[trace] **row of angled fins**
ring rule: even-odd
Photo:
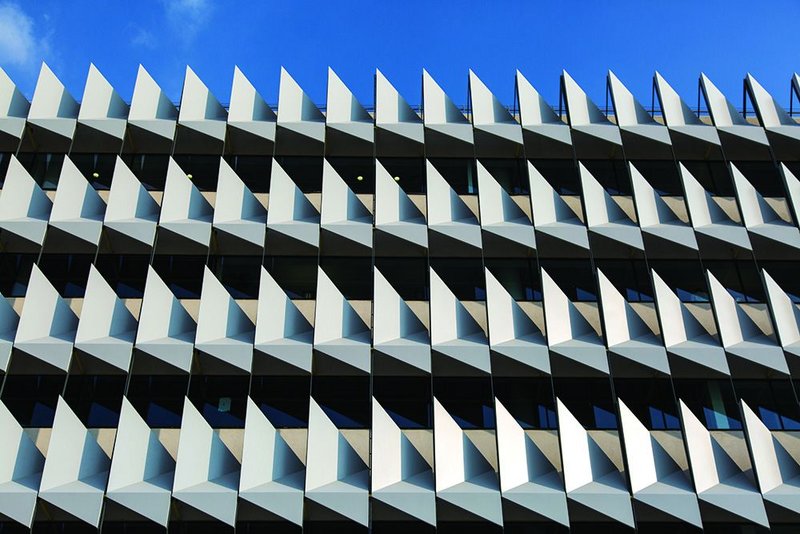
[[[274,428],[251,399],[248,403],[242,449],[235,456],[187,398],[179,436],[170,447],[159,430],[151,429],[125,399],[111,455],[86,428],[61,398],[45,456],[4,406],[0,403],[0,467],[0,513],[30,527],[38,498],[98,527],[105,498],[161,525],[167,525],[172,499],[234,526],[239,502],[246,501],[267,515],[302,525],[305,504],[313,503],[366,527],[371,501],[435,526],[438,506],[456,507],[479,519],[501,525],[506,504],[537,518],[569,525],[571,503],[633,528],[635,506],[658,510],[677,520],[701,527],[706,508],[722,510],[750,523],[769,527],[769,509],[796,515],[800,509],[800,449],[790,436],[770,432],[743,402],[746,440],[710,432],[681,401],[682,433],[650,432],[620,400],[622,454],[617,436],[585,430],[559,400],[557,404],[559,431],[525,431],[497,400],[497,433],[463,431],[438,401],[434,400],[434,427],[432,431],[402,431],[376,399],[372,401],[372,429],[362,438],[338,429],[312,398],[308,428],[299,437]],[[747,476],[753,466],[756,477]]]

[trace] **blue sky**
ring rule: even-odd
[[[777,1],[766,3],[727,0],[648,2],[636,1],[481,1],[439,2],[430,0],[382,1],[291,1],[143,0],[139,1],[55,0],[0,1],[0,64],[30,98],[42,58],[47,62],[76,98],[81,98],[89,63],[93,61],[126,100],[131,97],[138,64],[142,63],[174,101],[179,99],[185,65],[190,65],[223,103],[228,101],[233,68],[237,63],[269,103],[277,102],[279,70],[284,65],[317,103],[324,104],[327,66],[331,66],[364,104],[373,104],[373,73],[378,67],[413,105],[421,100],[421,69],[426,68],[458,104],[466,103],[468,68],[472,69],[506,104],[512,104],[514,71],[518,68],[551,103],[558,103],[558,75],[565,68],[601,107],[605,100],[605,74],[611,68],[646,106],[650,103],[653,71],[658,69],[691,105],[696,104],[698,75],[702,70],[740,107],[743,76],[750,71],[783,105],[788,105],[790,76],[800,68],[795,22],[800,19],[800,1]]]

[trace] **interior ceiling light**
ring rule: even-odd
[[[356,177],[357,181],[363,181],[364,177],[360,175]]]

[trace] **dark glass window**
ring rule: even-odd
[[[58,400],[63,391],[66,375],[20,375],[10,374],[5,377],[2,394],[2,401],[23,427],[51,427],[52,425]]]
[[[126,154],[121,157],[125,163],[145,187],[146,189],[156,191],[163,191],[165,186],[166,176],[169,163],[169,155],[165,154]]]
[[[432,406],[431,381],[429,377],[404,376],[373,376],[373,395],[383,408],[392,418],[397,425],[402,428],[432,428]]]
[[[382,521],[372,520],[371,534],[406,534],[410,532],[417,534],[435,534],[437,529],[433,526],[420,521],[411,522],[407,521]]]
[[[708,302],[709,296],[705,276],[699,261],[693,261],[688,260],[653,260],[649,261],[650,266],[664,282],[668,286],[672,289],[683,302]]]
[[[680,429],[680,422],[677,405],[674,396],[670,379],[648,378],[614,378],[615,393],[646,427],[650,430],[675,430]]]
[[[620,159],[607,159],[605,160],[582,160],[581,162],[591,174],[603,187],[610,195],[624,195],[628,196],[632,194],[631,185],[627,167],[627,161]]]
[[[266,256],[263,261],[266,269],[284,291],[293,299],[314,299],[316,295],[317,273],[317,256]]]
[[[375,257],[375,266],[404,300],[429,300],[429,272],[426,258],[399,258]]]
[[[508,377],[494,377],[493,382],[495,396],[524,429],[557,429],[557,420],[553,392],[550,378]]]
[[[676,164],[673,160],[638,160],[631,162],[634,166],[657,192],[660,196],[674,196],[683,197],[684,195],[682,184],[678,168]]]
[[[370,423],[371,404],[370,385],[370,380],[368,376],[314,376],[312,380],[312,396],[335,425],[339,428],[368,428]]]
[[[429,160],[436,169],[449,184],[458,195],[473,195],[478,194],[477,172],[475,160],[470,158],[437,158]]]
[[[527,169],[527,163],[524,159],[518,158],[508,158],[504,159],[494,158],[482,158],[480,161],[484,167],[505,190],[509,195],[518,195],[529,194],[530,190]]]
[[[732,161],[735,166],[749,181],[761,195],[768,197],[787,197],[783,182],[778,170],[772,161]]]
[[[433,394],[460,427],[466,429],[495,428],[495,420],[494,403],[491,379],[487,377],[433,377]]]
[[[174,294],[179,298],[187,299],[200,298],[204,268],[206,261],[206,256],[184,255],[162,255],[156,254],[153,258],[153,267]]]
[[[600,259],[596,261],[596,265],[615,287],[629,302],[652,302],[654,297],[647,265],[644,260],[608,260]]]
[[[251,386],[250,396],[273,425],[277,427],[290,428],[304,428],[308,426],[309,399],[310,387],[310,376],[304,375],[300,376],[253,376]]]
[[[18,159],[23,166],[38,184],[45,190],[55,190],[57,186],[61,169],[65,155],[62,153],[51,153],[39,152],[37,153],[21,153],[17,155]]]
[[[0,187],[2,187],[7,171],[12,154],[13,153],[7,152],[0,152]]]
[[[231,167],[252,193],[268,193],[269,189],[271,172],[271,157],[267,156],[247,155],[228,155],[224,158]]]
[[[511,295],[516,301],[542,301],[542,296],[538,267],[535,259],[527,258],[485,258],[484,262],[486,267]]]
[[[550,159],[532,161],[535,168],[560,195],[579,195],[582,191],[578,170],[574,160]]]
[[[425,167],[425,160],[421,158],[380,158],[379,160],[385,169],[400,186],[402,190],[408,194],[423,194],[426,190]]]
[[[320,257],[320,266],[334,284],[348,300],[371,300],[373,296],[373,284],[372,261],[371,257]]]
[[[84,295],[91,265],[94,258],[92,254],[42,254],[39,260],[38,266],[50,282],[56,289],[62,297],[69,298],[83,297]]]
[[[790,380],[786,379],[779,380],[734,380],[734,386],[737,396],[743,400],[760,418],[767,427],[772,430],[800,430],[800,407]]]
[[[327,157],[328,161],[353,192],[357,194],[375,194],[375,160],[371,158],[343,157]]]
[[[616,408],[613,399],[609,380],[605,378],[553,378],[555,394],[570,412],[580,423],[586,429],[617,429],[617,424]]]
[[[563,292],[573,301],[597,301],[597,291],[594,271],[589,260],[579,259],[540,259],[541,267],[556,283]]]
[[[291,156],[276,156],[276,160],[287,174],[288,174],[303,193],[321,193],[323,165],[323,157]]]
[[[485,278],[481,258],[430,258],[431,266],[437,274],[459,300],[476,301],[485,300]]]
[[[215,191],[217,187],[217,183],[220,163],[220,156],[216,155],[197,155],[175,154],[173,157],[175,161],[192,181],[195,186],[201,191]]]
[[[759,260],[759,266],[765,270],[770,276],[790,298],[795,303],[800,303],[800,277],[797,276],[797,266],[796,262],[784,261],[765,261]]]
[[[0,253],[0,293],[7,297],[24,297],[27,290],[28,281],[31,273],[32,267],[37,258],[37,254],[28,254]]]
[[[189,379],[189,375],[131,375],[126,396],[133,406],[152,428],[177,428],[181,426],[184,401],[187,392]]]
[[[706,260],[705,265],[714,276],[727,290],[732,297],[738,302],[763,302],[765,297],[760,277],[755,264],[752,260],[748,261],[736,260]]]
[[[738,430],[742,429],[737,401],[729,380],[707,379],[673,379],[676,396],[685,403],[688,408],[703,422],[709,430]]]
[[[211,426],[215,428],[243,428],[246,410],[246,401],[249,388],[250,376],[238,376],[193,375],[190,380],[189,399],[202,414]]]
[[[687,160],[682,162],[685,167],[698,182],[710,193],[715,196],[734,197],[735,194],[730,174],[726,162],[719,160]]]
[[[150,258],[149,255],[139,254],[135,255],[123,254],[99,254],[94,265],[120,298],[139,298],[143,296]]]
[[[239,534],[301,534],[303,530],[301,526],[285,521],[237,521],[236,526],[236,533]]]
[[[68,378],[64,397],[75,413],[88,428],[112,428],[118,425],[122,399],[126,381],[126,375],[77,375],[71,374]]]
[[[75,165],[96,190],[108,190],[110,187],[116,161],[116,154],[71,153],[69,157]]]
[[[220,255],[210,257],[210,268],[230,294],[236,299],[254,299],[258,298],[260,278],[260,272],[262,260],[261,256],[244,256]]]

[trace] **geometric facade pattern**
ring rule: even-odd
[[[326,106],[318,107],[284,69],[272,107],[237,68],[225,107],[187,67],[180,105],[175,105],[141,66],[130,103],[123,100],[93,65],[79,102],[44,64],[31,102],[0,72],[0,533],[32,532],[507,532],[795,532],[800,524],[800,226],[800,124],[749,74],[744,81],[744,109],[737,109],[704,74],[698,82],[703,105],[693,109],[656,72],[650,109],[641,104],[612,72],[607,75],[607,107],[601,110],[565,71],[560,78],[560,109],[554,109],[518,71],[513,106],[505,107],[472,71],[468,77],[468,106],[460,107],[423,71],[421,107],[414,107],[377,71],[373,108],[365,108],[329,69]],[[800,77],[794,75],[791,91],[800,100]]]

